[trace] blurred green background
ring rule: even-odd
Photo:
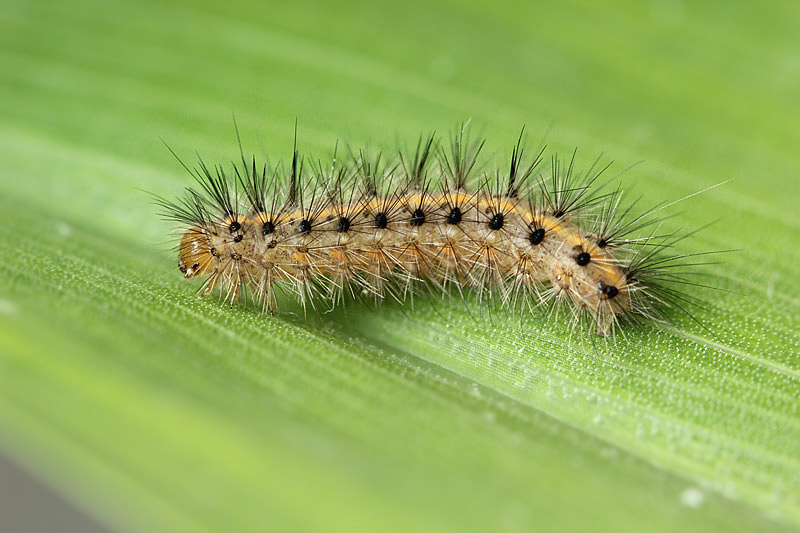
[[[800,270],[799,231],[800,8],[796,2],[468,2],[458,1],[249,3],[244,1],[64,2],[6,0],[0,11],[0,442],[2,452],[103,526],[130,531],[244,531],[248,530],[369,531],[677,531],[797,530],[800,525]],[[710,306],[696,315],[717,333],[713,337],[686,317],[674,316],[679,332],[633,327],[617,345],[570,334],[568,326],[535,313],[523,322],[482,315],[475,301],[417,301],[413,309],[389,304],[378,313],[357,304],[322,316],[264,316],[250,308],[231,311],[215,299],[199,300],[175,267],[173,228],[159,218],[147,192],[172,197],[191,181],[161,143],[163,137],[183,158],[227,162],[238,157],[231,116],[235,113],[246,149],[273,159],[290,155],[295,118],[302,150],[326,156],[338,140],[390,150],[432,130],[447,132],[466,119],[488,138],[487,152],[507,156],[521,126],[560,152],[578,146],[583,165],[602,152],[619,170],[644,159],[621,179],[647,205],[681,197],[732,177],[732,182],[679,205],[668,227],[691,229],[714,223],[684,243],[688,251],[737,249],[706,268],[721,291],[702,291]],[[13,494],[16,485],[0,478],[1,489]]]

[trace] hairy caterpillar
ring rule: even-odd
[[[295,147],[291,163],[259,166],[241,151],[241,164],[233,163],[231,175],[221,166],[208,167],[200,158],[197,169],[188,169],[200,186],[176,201],[159,200],[165,216],[182,224],[178,264],[185,278],[204,277],[203,296],[220,286],[232,306],[246,289],[271,312],[276,311],[276,287],[290,291],[305,305],[322,300],[336,304],[346,293],[404,301],[422,283],[443,289],[468,287],[494,298],[505,308],[522,310],[550,302],[566,302],[576,316],[589,313],[600,336],[608,335],[622,319],[648,318],[662,322],[669,307],[686,311],[687,304],[698,304],[697,298],[683,290],[688,256],[669,252],[679,234],[658,235],[660,220],[652,215],[675,203],[662,203],[644,214],[632,216],[633,205],[621,207],[621,188],[604,193],[598,181],[609,166],[599,167],[599,159],[584,172],[575,171],[575,152],[567,162],[553,156],[549,166],[541,171],[544,148],[525,163],[522,133],[505,168],[488,171],[478,161],[484,141],[470,142],[462,127],[444,147],[439,147],[433,135],[421,138],[412,154],[401,150],[393,161],[358,150],[343,165],[334,158],[330,166],[319,161],[306,165]]]

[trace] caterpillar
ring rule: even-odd
[[[600,157],[584,171],[576,170],[576,151],[566,160],[554,154],[545,166],[545,147],[526,159],[522,130],[506,165],[492,167],[480,158],[485,141],[472,139],[463,127],[441,144],[434,135],[420,137],[415,150],[399,150],[394,158],[353,149],[343,163],[334,156],[329,164],[299,155],[296,139],[291,162],[257,165],[255,157],[246,157],[239,141],[241,159],[227,170],[221,165],[207,166],[200,157],[196,168],[190,168],[170,149],[199,185],[174,201],[158,198],[165,217],[180,224],[178,265],[185,278],[203,278],[202,296],[222,287],[226,300],[232,307],[246,291],[270,313],[278,311],[277,290],[289,291],[306,307],[323,301],[335,306],[347,295],[406,301],[425,286],[448,291],[468,288],[510,310],[523,312],[537,306],[565,304],[576,316],[589,315],[597,335],[609,336],[621,322],[642,319],[667,321],[670,308],[683,311],[702,302],[685,288],[694,255],[671,252],[681,234],[660,232],[662,218],[654,215],[676,202],[662,203],[639,215],[632,215],[638,200],[623,207],[621,186],[603,193],[609,182],[600,182],[611,164],[600,165]]]

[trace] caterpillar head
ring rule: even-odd
[[[212,268],[216,260],[216,251],[212,245],[209,237],[206,231],[202,228],[196,227],[184,233],[181,239],[179,247],[179,268],[186,279],[203,275]]]

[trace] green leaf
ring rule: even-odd
[[[800,253],[798,246],[800,71],[796,36],[800,13],[794,3],[684,5],[678,2],[509,4],[449,2],[252,4],[245,2],[9,2],[0,20],[0,447],[104,525],[127,530],[380,530],[713,531],[796,530],[800,524]],[[688,251],[733,250],[703,268],[716,290],[697,290],[708,305],[693,314],[712,331],[676,314],[676,328],[630,327],[614,343],[595,339],[585,331],[572,331],[569,318],[534,312],[520,319],[484,309],[472,295],[385,305],[377,311],[357,303],[306,318],[292,303],[280,317],[264,316],[251,306],[230,310],[215,298],[199,300],[174,266],[175,229],[158,217],[149,193],[172,197],[191,181],[159,139],[190,161],[197,149],[208,162],[238,158],[231,114],[235,114],[246,148],[274,159],[290,155],[296,118],[300,148],[326,156],[338,140],[388,149],[433,130],[446,132],[465,119],[488,137],[487,151],[506,155],[522,125],[560,151],[576,146],[585,165],[604,151],[620,171],[644,159],[620,178],[646,204],[672,201],[732,177],[732,182],[680,203],[666,227],[692,229],[714,222],[682,244]]]

